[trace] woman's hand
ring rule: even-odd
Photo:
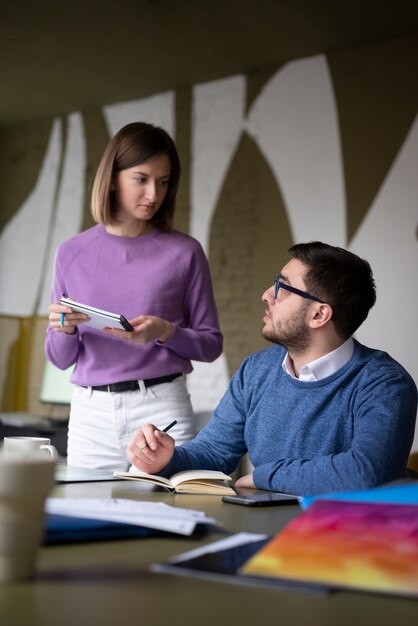
[[[157,474],[168,464],[172,457],[175,443],[174,439],[169,435],[159,430],[153,424],[146,424],[139,430],[135,432],[127,447],[127,455],[130,462],[139,470],[148,473]]]
[[[49,306],[49,322],[51,327],[58,332],[63,332],[67,334],[74,334],[77,325],[89,320],[90,318],[85,314],[73,311],[71,308],[62,305],[58,303],[54,303]],[[62,314],[64,314],[63,321],[61,318]]]
[[[157,340],[164,343],[170,338],[174,331],[174,326],[171,322],[155,316],[140,315],[139,317],[129,320],[130,324],[134,327],[134,331],[127,331],[111,328],[105,328],[103,329],[106,333],[144,345],[152,341]]]

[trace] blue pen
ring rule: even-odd
[[[63,328],[64,324],[65,317],[65,313],[63,311],[60,315],[60,321],[61,329]],[[64,293],[63,292],[62,297],[67,297],[66,293]]]

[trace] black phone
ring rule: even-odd
[[[124,330],[129,331],[133,331],[134,329],[133,327],[123,315],[120,315],[120,322],[124,329]]]
[[[227,496],[222,496],[222,501],[228,503],[241,505],[258,507],[263,506],[269,506],[299,503],[299,497],[291,494],[275,492],[270,493],[245,495]]]

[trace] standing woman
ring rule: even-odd
[[[208,263],[200,244],[193,238],[172,229],[176,197],[180,174],[180,163],[174,142],[162,128],[138,122],[124,126],[108,144],[98,168],[92,191],[92,213],[97,225],[61,243],[56,253],[48,329],[45,346],[46,357],[61,370],[76,364],[71,380],[75,384],[70,411],[67,460],[69,465],[95,468],[126,469],[129,465],[125,449],[134,432],[150,421],[162,428],[175,419],[178,423],[170,432],[178,444],[190,439],[195,435],[195,421],[184,375],[192,371],[191,360],[211,362],[222,353],[222,342]],[[62,294],[85,304],[124,315],[134,327],[132,332],[114,329],[98,330],[85,323],[89,317],[58,304]],[[60,323],[61,313],[65,313],[63,326]]]

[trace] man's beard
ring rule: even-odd
[[[262,334],[264,338],[272,343],[284,346],[290,352],[294,354],[303,353],[309,346],[310,342],[309,329],[305,321],[306,315],[306,310],[310,303],[305,301],[294,317],[286,322],[281,321],[274,323],[271,319],[271,328],[267,330],[265,325],[262,330]]]

